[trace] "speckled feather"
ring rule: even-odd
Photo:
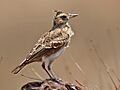
[[[58,48],[65,47],[65,48],[69,46],[70,38],[72,37],[70,37],[72,33],[73,35],[72,30],[70,34],[67,30],[63,29],[59,29],[58,27],[58,29],[48,32],[47,32],[43,35],[42,36],[35,45],[34,47],[30,52],[26,59],[28,60],[32,58],[35,54],[42,51],[42,52],[47,49],[54,49]],[[68,26],[67,29],[69,29]]]

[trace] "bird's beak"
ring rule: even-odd
[[[69,14],[70,18],[73,18],[79,15],[80,14]]]

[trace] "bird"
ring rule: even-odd
[[[71,28],[71,27],[68,22],[69,22],[69,20],[79,15],[80,14],[72,14],[67,12],[67,13],[60,10],[54,10],[53,23],[52,28],[48,31],[46,32],[42,35],[41,36],[38,41],[35,45],[30,51],[29,54],[28,53],[26,57],[23,61],[23,62],[14,69],[12,71],[13,74],[17,74],[20,71],[26,66],[34,62],[40,62],[43,64],[41,65],[43,69],[44,69],[51,79],[56,79],[55,75],[51,67],[52,64],[54,60],[55,60],[60,56],[63,54],[66,49],[67,47],[68,49],[71,39],[71,38],[74,34],[74,32]]]

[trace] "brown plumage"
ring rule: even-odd
[[[52,72],[50,67],[53,61],[57,58],[64,52],[65,48],[69,46],[70,41],[71,37],[72,36],[74,35],[73,30],[72,32],[70,25],[69,27],[68,21],[69,19],[75,16],[77,16],[77,14],[71,14],[65,13],[61,11],[57,11],[55,17],[53,21],[54,23],[52,29],[41,36],[37,43],[35,45],[25,59],[21,64],[12,71],[12,73],[16,74],[23,68],[27,65],[33,62],[42,62],[42,66],[45,71],[47,72],[50,77],[51,78],[55,78],[55,77]],[[47,64],[48,62],[47,69],[46,69],[45,65],[47,61]]]

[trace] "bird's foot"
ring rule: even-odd
[[[62,80],[60,79],[55,78],[51,78],[51,80],[59,84],[62,84]]]

